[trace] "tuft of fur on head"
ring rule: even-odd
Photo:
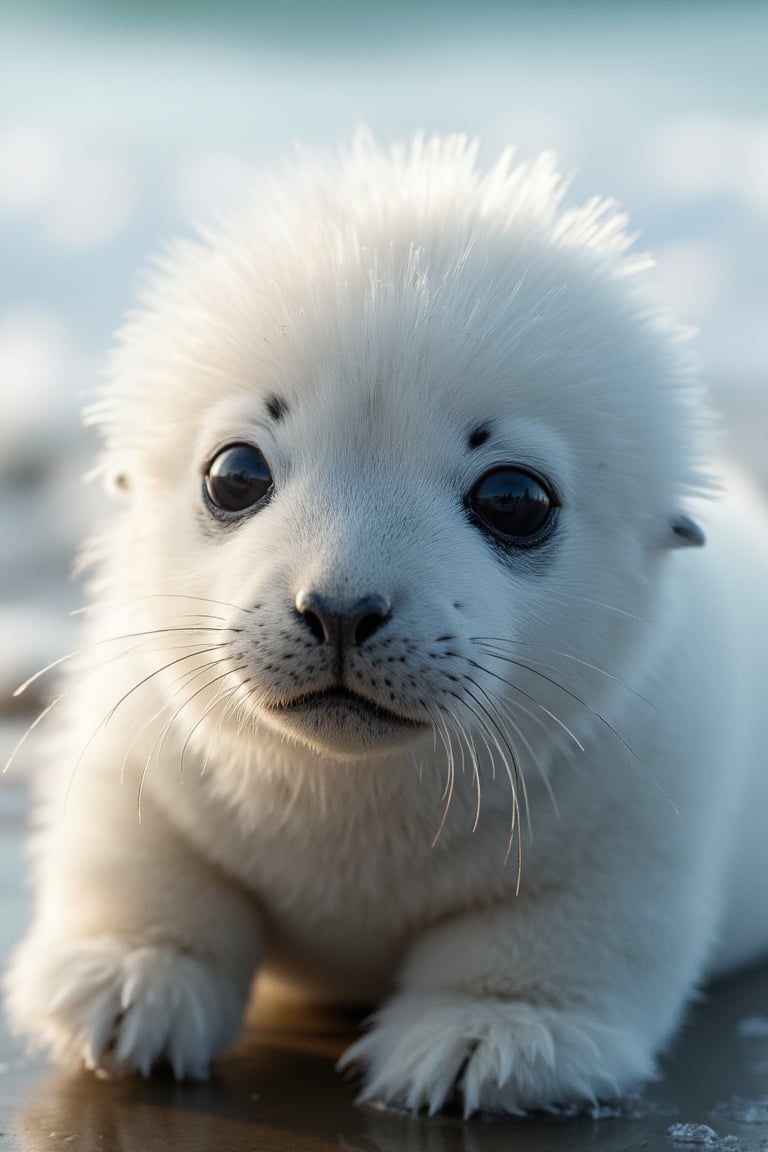
[[[303,155],[266,183],[249,214],[172,246],[147,278],[138,307],[122,331],[112,361],[110,383],[89,414],[102,429],[106,446],[102,470],[129,489],[146,464],[166,451],[168,433],[195,433],[179,419],[256,384],[289,391],[297,372],[307,389],[323,389],[330,376],[364,371],[391,387],[412,388],[414,371],[428,354],[430,376],[445,375],[446,388],[480,385],[514,361],[515,374],[502,373],[497,385],[512,390],[520,379],[538,378],[542,389],[552,388],[563,360],[570,359],[581,401],[623,438],[642,421],[670,472],[659,480],[687,492],[709,487],[701,438],[709,430],[677,330],[657,314],[646,292],[643,274],[651,260],[632,251],[625,218],[612,201],[593,198],[580,207],[563,208],[566,186],[550,153],[517,165],[510,147],[484,172],[477,165],[478,142],[461,135],[415,139],[385,148],[361,130],[348,150],[322,158]],[[589,360],[572,343],[591,328],[600,335]],[[626,319],[632,319],[637,351],[624,349]],[[621,328],[615,344],[611,339],[610,318]],[[626,364],[635,358],[637,372],[627,379]],[[610,323],[592,323],[601,310]]]

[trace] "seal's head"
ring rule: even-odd
[[[589,728],[621,706],[623,687],[651,641],[637,618],[664,610],[660,576],[669,547],[697,537],[681,503],[699,484],[699,410],[674,335],[655,318],[642,293],[642,260],[629,256],[621,218],[604,202],[564,211],[563,190],[549,157],[513,168],[507,153],[485,173],[477,171],[474,148],[461,139],[417,141],[407,150],[383,151],[363,137],[340,161],[297,167],[247,219],[174,251],[154,279],[116,354],[113,379],[98,411],[107,438],[106,469],[120,474],[128,501],[107,547],[121,558],[107,579],[147,627],[177,626],[181,615],[215,631],[188,667],[197,736],[253,742],[254,725],[333,757],[371,757],[426,740],[450,748],[457,732],[491,752],[516,741],[543,763],[555,747],[581,745]]]

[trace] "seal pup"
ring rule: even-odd
[[[6,977],[13,1024],[56,1056],[119,1074],[169,1062],[178,1077],[200,1077],[237,1036],[254,973],[271,970],[309,995],[380,1006],[340,1065],[360,1072],[363,1097],[433,1113],[458,1094],[465,1111],[517,1112],[613,1096],[648,1078],[702,975],[752,957],[768,945],[765,726],[768,517],[743,485],[713,500],[708,416],[675,331],[657,316],[619,213],[604,201],[569,210],[551,158],[514,166],[509,152],[483,172],[464,138],[422,140],[386,150],[364,136],[337,160],[301,161],[247,217],[175,248],[153,275],[116,351],[110,381],[92,414],[105,438],[101,468],[124,502],[90,547],[91,597],[84,652],[72,661],[40,787],[35,840],[37,916]]]

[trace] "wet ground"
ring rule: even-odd
[[[4,1028],[0,1034],[0,1152],[156,1152],[509,1152],[575,1152],[586,1148],[610,1152],[711,1148],[741,1152],[768,1152],[768,963],[709,989],[693,1011],[657,1081],[637,1100],[603,1108],[601,1116],[541,1116],[523,1120],[463,1122],[457,1115],[430,1119],[383,1112],[355,1105],[355,1086],[335,1073],[334,1062],[353,1035],[357,1022],[342,1015],[312,1015],[289,1008],[258,1010],[235,1053],[218,1065],[209,1083],[177,1085],[171,1078],[106,1083],[86,1074],[70,1078],[21,1053]],[[27,801],[23,782],[5,777],[0,783],[0,946],[4,957],[20,935],[28,913],[28,897],[21,882]]]

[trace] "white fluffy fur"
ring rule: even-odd
[[[70,675],[37,811],[37,918],[6,979],[14,1025],[59,1057],[141,1074],[165,1058],[180,1076],[199,1076],[236,1035],[253,974],[262,964],[315,995],[364,1002],[390,996],[344,1062],[363,1071],[365,1096],[434,1112],[458,1089],[466,1109],[514,1112],[612,1095],[647,1077],[703,973],[745,960],[768,945],[765,727],[768,518],[744,487],[704,503],[707,423],[676,336],[655,317],[616,211],[599,201],[568,212],[550,160],[513,168],[509,155],[481,174],[471,145],[452,137],[385,152],[363,138],[339,161],[300,163],[246,219],[175,250],[156,272],[115,356],[111,383],[95,413],[105,432],[104,473],[120,478],[126,503],[96,541],[87,648]],[[344,655],[347,686],[425,724],[400,728],[351,711],[299,719],[275,706],[330,682],[334,653],[308,633],[293,605],[302,589],[343,605],[375,592],[392,604],[387,625]],[[562,499],[554,534],[544,548],[504,553],[465,515],[464,498],[484,471],[511,462],[546,475]],[[234,528],[220,526],[203,507],[204,465],[223,444],[254,441],[271,464],[273,499]],[[686,508],[708,532],[704,549],[674,548],[673,520]],[[491,429],[487,442],[471,449],[467,437],[480,424]],[[268,413],[271,396],[287,406],[282,420]]]

